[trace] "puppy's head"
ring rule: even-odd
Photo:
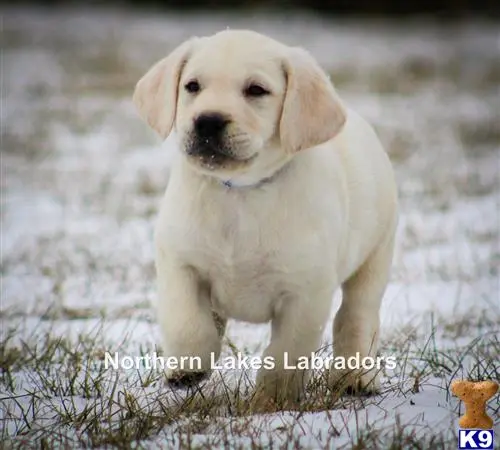
[[[345,121],[345,112],[328,78],[313,58],[304,50],[288,47],[262,35],[249,31],[228,31],[203,38],[194,38],[182,44],[167,57],[159,62],[138,82],[134,95],[134,101],[142,117],[165,139],[175,127],[181,149],[195,168],[223,179],[245,178],[255,182],[271,175],[290,159],[295,152],[321,144],[333,138],[341,129]]]

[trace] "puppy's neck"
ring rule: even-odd
[[[284,172],[288,171],[293,162],[293,158],[280,156],[273,161],[269,162],[266,166],[254,167],[249,172],[242,174],[229,174],[225,175],[214,173],[208,173],[200,171],[186,162],[187,170],[206,180],[212,186],[227,190],[249,191],[253,189],[257,189],[263,186],[271,185],[279,180],[283,176]]]
[[[247,190],[254,189],[271,184],[277,181],[289,167],[292,163],[292,158],[286,155],[276,153],[276,158],[267,162],[263,165],[253,167],[248,173],[225,176],[215,176],[214,178],[224,189],[243,189]]]
[[[286,170],[290,163],[289,161],[276,171],[270,175],[266,177],[256,181],[240,179],[231,179],[223,180],[225,179],[217,180],[224,188],[229,189],[253,189],[261,187],[264,185],[269,184],[273,182]]]

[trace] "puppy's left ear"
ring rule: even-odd
[[[167,138],[171,131],[175,120],[180,76],[194,43],[199,38],[193,38],[178,46],[172,53],[152,66],[148,72],[137,82],[133,96],[133,101],[140,115],[163,139]]]
[[[289,152],[294,152],[319,145],[335,137],[342,129],[346,120],[346,112],[328,77],[313,57],[303,49],[297,48],[291,48],[288,56],[283,63],[287,79],[287,88],[280,123],[280,136],[283,147]]]

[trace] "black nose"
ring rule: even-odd
[[[217,113],[205,113],[197,117],[194,123],[194,128],[197,135],[201,138],[210,138],[219,137],[227,124],[229,120],[221,114]]]

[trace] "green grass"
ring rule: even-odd
[[[247,438],[253,447],[261,449],[263,435],[252,425],[251,392],[252,383],[242,378],[236,384],[217,374],[205,386],[187,391],[173,391],[165,385],[161,372],[124,373],[103,368],[104,349],[99,330],[79,336],[75,343],[50,333],[37,334],[26,340],[16,339],[16,330],[11,330],[0,341],[1,392],[5,392],[0,399],[5,419],[15,425],[13,433],[2,427],[2,440],[15,448],[22,448],[25,442],[40,445],[72,445],[76,443],[90,447],[106,445],[124,449],[130,442],[150,439],[162,433],[171,438],[180,437],[186,449],[192,436],[209,432],[208,441],[202,445],[227,445],[234,440]],[[497,326],[484,318],[474,318],[470,315],[457,322],[439,321],[427,336],[402,330],[383,344],[382,353],[397,356],[399,366],[393,373],[386,373],[386,382],[380,395],[369,397],[342,396],[328,387],[323,373],[317,373],[309,384],[306,397],[299,410],[294,412],[292,424],[284,426],[286,446],[300,448],[296,431],[304,414],[320,411],[350,410],[360,415],[366,406],[376,404],[383,406],[386,399],[407,396],[418,392],[437,379],[442,381],[442,389],[446,392],[453,379],[464,378],[473,380],[500,379],[500,370],[497,363],[500,352],[500,340],[496,333],[490,330],[460,346],[445,348],[437,342],[446,337],[465,338],[480,326]],[[446,448],[445,437],[428,430],[417,435],[406,423],[398,422],[390,428],[363,426],[351,437],[353,449]],[[332,422],[332,427],[324,430],[322,442],[337,439],[339,432]],[[493,399],[488,406],[492,416],[500,414],[500,401]],[[19,406],[14,412],[13,405]]]

